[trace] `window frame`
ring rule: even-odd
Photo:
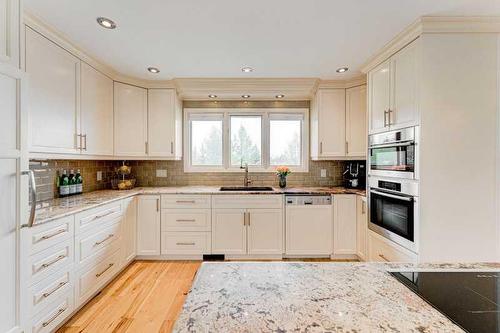
[[[261,116],[261,140],[262,166],[249,166],[249,171],[254,172],[275,172],[277,165],[270,165],[270,119],[282,120],[291,119],[296,120],[300,118],[302,120],[301,133],[301,166],[289,166],[293,172],[309,172],[309,109],[305,108],[202,108],[184,108],[184,143],[183,147],[184,157],[184,172],[188,173],[205,172],[229,173],[241,171],[239,166],[231,166],[231,150],[230,139],[231,131],[230,126],[231,116]],[[222,116],[222,141],[223,157],[222,166],[193,166],[191,162],[191,155],[192,151],[191,142],[191,120],[195,120],[212,119],[218,116]]]

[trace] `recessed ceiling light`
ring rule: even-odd
[[[253,72],[254,70],[253,68],[249,67],[244,67],[240,70],[242,70],[242,72],[247,73]]]
[[[208,97],[211,98],[217,98],[217,95],[213,94],[209,94]]]
[[[285,95],[281,94],[279,94],[275,96],[277,99],[280,99],[285,97]]]
[[[343,73],[347,71],[348,71],[348,67],[343,67],[339,68],[335,71],[338,73]]]
[[[158,68],[154,67],[148,67],[147,70],[152,73],[156,74],[160,72],[160,70]]]
[[[116,23],[110,19],[103,17],[99,17],[96,19],[98,24],[103,27],[107,29],[115,29],[116,27]]]
[[[246,94],[245,94],[240,97],[247,99],[251,97],[250,95]]]

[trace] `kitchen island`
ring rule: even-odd
[[[500,271],[500,264],[439,264],[423,265],[384,263],[334,263],[278,262],[233,262],[229,263],[204,263],[198,272],[192,288],[174,328],[174,332],[463,332],[463,330],[391,276],[388,271],[415,270],[439,271],[463,270]]]

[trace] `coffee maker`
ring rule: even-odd
[[[350,161],[346,162],[345,169],[343,173],[343,178],[345,188],[355,188],[364,189],[366,186],[366,161]]]

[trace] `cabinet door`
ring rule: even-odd
[[[212,254],[247,254],[247,235],[244,216],[245,210],[243,209],[213,209],[212,214]]]
[[[366,85],[362,86],[346,89],[346,156],[354,156],[365,157],[367,152],[366,151],[367,136],[366,125]]]
[[[345,156],[346,151],[345,138],[345,89],[322,89],[318,91],[318,95],[319,127],[319,156],[327,158],[330,157],[334,157]]]
[[[26,64],[25,69],[29,76],[29,105],[31,144],[30,150],[34,152],[57,153],[79,153],[77,139],[79,124],[79,100],[80,60],[33,30],[26,26]]]
[[[147,156],[147,90],[135,86],[114,82],[114,152],[115,156]]]
[[[81,133],[83,137],[82,153],[92,155],[113,155],[113,81],[109,78],[84,62],[81,65]]]
[[[8,64],[16,68],[19,68],[19,41],[20,19],[20,0],[0,0],[0,62]]]
[[[357,237],[356,228],[357,224],[356,217],[356,195],[334,195],[334,254],[357,254],[357,248],[356,243]]]
[[[367,259],[367,222],[368,224],[367,215],[367,206],[366,197],[357,196],[357,254],[360,259],[365,260]]]
[[[397,53],[391,58],[392,84],[391,91],[392,97],[391,106],[390,121],[391,129],[395,129],[418,125],[417,88],[418,69],[418,47],[419,39],[412,43]]]
[[[369,72],[369,134],[381,132],[389,130],[388,123],[386,117],[386,113],[390,108],[390,82],[391,78],[390,71],[390,61],[388,60]]]
[[[248,217],[248,254],[283,254],[283,218],[281,209],[251,209],[247,211]]]
[[[176,115],[175,94],[175,90],[171,89],[148,89],[148,155],[156,157],[173,157],[175,149],[175,127]]]
[[[125,253],[124,260],[126,264],[135,258],[136,252],[136,239],[137,217],[137,200],[134,198],[130,198],[123,201],[124,216],[123,227],[124,243],[123,241]]]
[[[160,255],[160,248],[161,227],[160,220],[160,196],[154,196],[143,195],[138,196],[137,217],[137,255]]]

